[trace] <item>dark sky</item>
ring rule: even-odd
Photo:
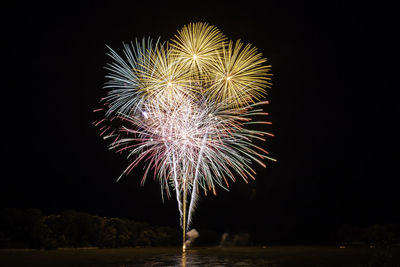
[[[102,87],[105,81],[106,44],[118,51],[122,50],[122,42],[145,36],[170,38],[186,23],[202,20],[216,26],[232,40],[241,39],[257,46],[272,65],[273,85],[268,94],[268,108],[273,125],[270,129],[276,136],[264,145],[279,162],[269,164],[266,169],[258,168],[257,180],[247,185],[240,181],[232,185],[230,192],[219,191],[217,196],[202,197],[194,221],[194,227],[229,231],[250,230],[264,234],[277,233],[291,235],[300,240],[306,236],[328,234],[342,224],[364,225],[399,222],[398,167],[397,152],[398,136],[394,129],[398,121],[398,103],[395,93],[398,89],[398,65],[394,60],[398,32],[395,8],[380,1],[375,3],[340,1],[333,3],[325,1],[302,3],[298,1],[265,1],[262,5],[243,0],[241,4],[192,1],[180,6],[166,1],[162,5],[152,1],[103,2],[97,1],[74,4],[54,2],[53,4],[19,3],[4,8],[2,39],[3,50],[2,115],[6,122],[2,165],[1,202],[2,207],[39,208],[48,213],[71,209],[107,216],[125,217],[160,225],[178,226],[178,215],[175,199],[162,203],[158,184],[150,179],[144,187],[140,187],[140,171],[115,182],[127,163],[124,157],[107,150],[106,144],[91,123],[97,118],[92,112],[106,92]]]

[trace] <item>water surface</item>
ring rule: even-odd
[[[45,267],[50,266],[111,267],[136,267],[140,266],[165,267],[192,267],[203,266],[207,267],[238,266],[245,267],[249,266],[282,267],[340,267],[385,266],[400,266],[400,248],[385,250],[365,248],[350,248],[342,249],[335,247],[234,247],[227,248],[218,247],[203,247],[199,248],[193,248],[182,255],[181,248],[133,248],[111,249],[69,249],[47,250],[0,250],[0,266],[28,266],[32,267],[41,266]]]

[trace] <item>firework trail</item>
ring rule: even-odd
[[[199,192],[203,191],[205,196],[209,190],[215,195],[217,186],[228,189],[230,180],[235,182],[235,177],[240,177],[246,182],[250,179],[255,179],[256,173],[251,164],[256,163],[265,167],[264,159],[275,160],[268,156],[268,152],[254,141],[265,141],[271,134],[261,129],[257,124],[272,124],[264,119],[268,115],[261,107],[269,102],[261,100],[266,96],[265,89],[270,87],[269,65],[263,65],[266,61],[253,45],[245,45],[239,40],[234,43],[226,38],[216,27],[203,23],[191,23],[183,27],[169,42],[153,41],[149,38],[129,44],[124,44],[124,58],[110,48],[108,55],[114,60],[105,67],[109,72],[105,86],[109,93],[101,101],[103,107],[94,111],[103,111],[104,117],[94,123],[100,130],[100,135],[110,141],[109,148],[119,153],[126,152],[129,163],[118,179],[130,173],[140,162],[144,163],[142,185],[150,174],[160,183],[163,196],[171,197],[171,189],[175,192],[185,244],[185,235],[191,223]],[[190,196],[189,208],[187,209],[188,196]]]

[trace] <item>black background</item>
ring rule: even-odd
[[[4,126],[1,190],[2,207],[39,208],[47,213],[73,209],[103,216],[125,217],[158,225],[178,226],[177,202],[172,198],[163,204],[158,184],[150,179],[144,187],[140,187],[141,169],[115,183],[116,179],[128,163],[124,157],[109,151],[92,123],[97,118],[92,111],[106,92],[102,87],[105,81],[106,44],[120,52],[122,43],[145,36],[167,40],[188,22],[203,21],[216,26],[231,39],[255,44],[272,65],[273,86],[268,93],[270,104],[267,108],[273,124],[270,130],[277,136],[265,142],[265,146],[278,161],[265,169],[256,167],[257,179],[247,184],[241,181],[231,185],[230,192],[219,190],[217,196],[202,196],[195,215],[193,227],[214,229],[218,231],[250,231],[266,237],[303,242],[324,240],[342,224],[363,225],[399,222],[399,210],[397,154],[398,136],[395,130],[398,120],[396,91],[398,66],[395,57],[397,46],[393,43],[398,34],[395,8],[380,1],[375,3],[342,1],[334,2],[264,1],[262,5],[247,0],[240,3],[192,1],[180,4],[149,1],[62,3],[54,0],[53,3],[18,3],[3,8],[2,25],[2,55],[3,75],[1,104]]]

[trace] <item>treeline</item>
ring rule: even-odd
[[[344,245],[353,246],[360,246],[364,245],[381,247],[385,247],[400,244],[400,224],[377,224],[365,227],[358,227],[350,225],[344,225],[338,229],[336,237],[340,244]]]
[[[56,215],[43,215],[40,210],[34,209],[25,210],[17,209],[5,209],[0,211],[0,248],[44,248],[48,249],[64,247],[98,247],[102,248],[107,247],[111,248],[122,247],[151,246],[173,246],[178,245],[181,240],[181,233],[179,228],[163,227],[155,227],[148,224],[126,219],[103,217],[91,215],[86,213],[69,210]]]
[[[39,209],[2,209],[0,213],[0,248],[44,248],[49,249],[67,247],[94,247],[107,248],[149,246],[180,246],[182,237],[180,228],[154,226],[144,223],[126,219],[103,217],[88,214],[71,210],[52,215],[43,215]],[[400,245],[400,223],[394,224],[380,224],[364,227],[346,225],[340,226],[332,236],[324,235],[327,241],[322,244],[353,246],[366,246],[387,247]],[[195,245],[199,246],[220,245],[226,246],[247,245],[281,244],[296,244],[300,243],[311,244],[321,244],[309,241],[309,237],[296,236],[296,232],[278,233],[267,233],[268,227],[263,232],[222,233],[207,229],[198,229],[200,235],[195,241]],[[285,240],[285,235],[289,233],[296,239]],[[304,229],[301,233],[307,233]]]

